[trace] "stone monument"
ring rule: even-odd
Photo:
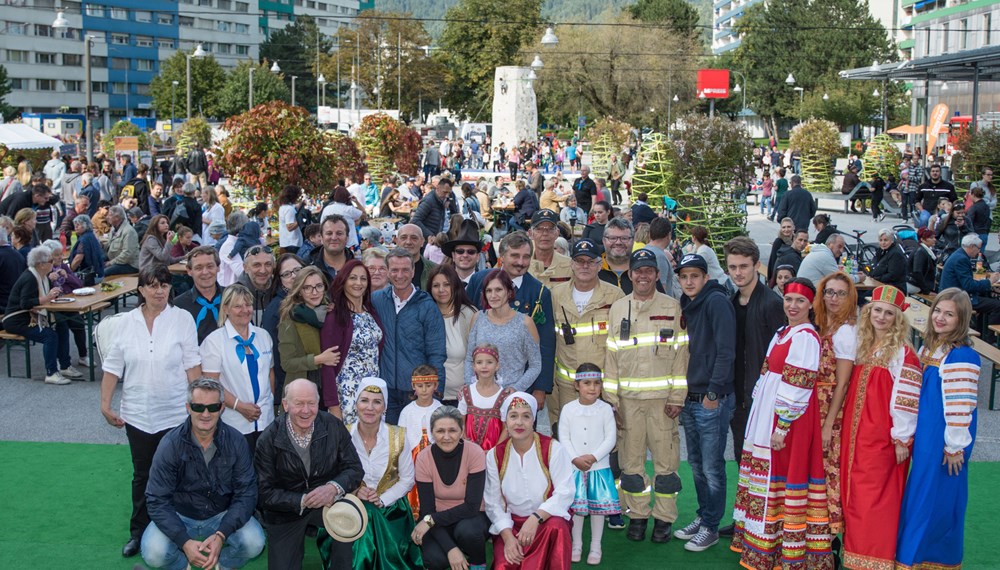
[[[538,124],[536,95],[533,89],[533,80],[528,78],[532,71],[530,67],[505,66],[496,68],[495,73],[493,106],[492,113],[492,144],[497,145],[503,142],[508,150],[523,141],[537,141],[537,128]]]

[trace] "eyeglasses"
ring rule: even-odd
[[[455,248],[453,251],[454,254],[461,255],[475,255],[479,252],[473,248]]]
[[[323,283],[313,285],[303,285],[300,289],[304,292],[312,293],[324,291],[326,287]]]
[[[211,413],[218,413],[222,408],[223,404],[220,402],[218,403],[208,404],[190,403],[189,405],[192,411],[196,413],[202,413],[207,410]]]
[[[603,238],[606,241],[613,243],[626,243],[633,238],[630,236],[625,236],[615,237],[604,235]]]
[[[595,266],[601,263],[601,260],[597,258],[591,259],[578,257],[572,259],[572,263],[582,267]]]
[[[261,253],[272,254],[272,251],[270,247],[262,245],[255,245],[248,249],[244,255],[244,258],[259,254]]]
[[[544,234],[550,234],[558,232],[558,228],[554,226],[539,227],[535,226],[537,227],[531,228],[533,232]]]
[[[371,273],[386,273],[388,272],[388,268],[383,266],[366,266],[370,274]]]
[[[828,288],[823,291],[824,297],[829,298],[833,298],[837,297],[842,298],[846,298],[848,294],[847,291],[831,289],[832,288]]]
[[[301,271],[302,267],[298,267],[293,269],[285,271],[279,274],[280,278],[284,279],[295,276]]]

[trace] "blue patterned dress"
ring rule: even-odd
[[[337,378],[337,385],[344,422],[348,426],[357,423],[357,415],[355,403],[358,389],[361,379],[371,376],[379,377],[379,344],[382,339],[382,332],[372,315],[366,312],[352,313],[353,334],[350,346],[345,356],[345,362]]]

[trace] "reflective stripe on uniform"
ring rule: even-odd
[[[571,327],[575,336],[586,337],[597,335],[607,334],[608,329],[608,325],[607,321],[597,321],[575,324],[570,322],[570,327]],[[559,336],[563,336],[562,325],[556,327],[556,332]]]
[[[555,359],[555,366],[557,378],[558,377],[571,382],[575,381],[575,372],[566,368],[562,366],[558,359]]]
[[[652,333],[642,333],[623,340],[609,336],[606,343],[608,350],[614,351],[625,350],[647,346],[660,346],[678,348],[689,343],[687,333],[677,334],[662,342],[658,333],[650,332]]]
[[[686,378],[681,376],[662,376],[658,377],[630,377],[620,378],[610,382],[607,378],[604,381],[606,389],[611,382],[618,388],[622,390],[643,391],[647,391],[667,389],[686,389],[687,385]]]

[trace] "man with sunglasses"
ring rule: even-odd
[[[264,531],[253,515],[257,500],[257,478],[247,441],[239,431],[219,421],[223,412],[224,389],[218,381],[207,378],[199,378],[189,383],[187,391],[187,420],[164,436],[154,456],[146,490],[147,506],[151,520],[142,537],[141,553],[146,564],[154,568],[180,569],[185,567],[214,568],[218,565],[228,568],[240,568],[263,551],[265,540]]]
[[[247,287],[254,296],[254,313],[252,319],[252,323],[257,326],[263,326],[263,314],[274,295],[272,284],[275,260],[274,255],[270,247],[259,245],[255,245],[244,252],[244,271],[236,282]]]
[[[220,259],[218,251],[213,246],[200,246],[189,252],[186,258],[187,263],[186,268],[187,273],[194,283],[194,287],[174,299],[174,306],[188,311],[194,319],[197,328],[199,345],[214,331],[218,328],[218,319],[222,295],[224,288],[217,282],[220,266]]]
[[[464,284],[468,285],[469,281],[478,268],[483,243],[480,238],[478,226],[474,220],[464,220],[459,233],[456,239],[445,242],[442,247],[442,251],[452,264]]]

